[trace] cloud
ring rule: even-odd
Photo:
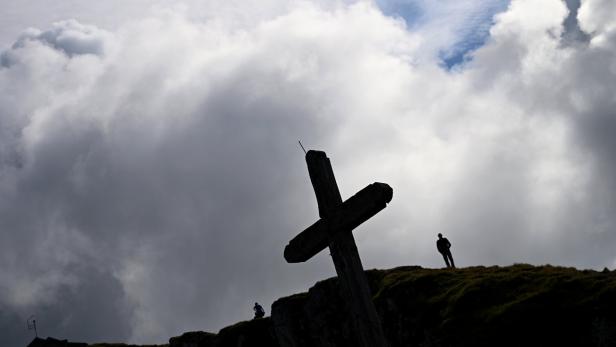
[[[0,66],[9,67],[17,57],[15,57],[16,51],[28,45],[37,43],[50,46],[55,50],[66,54],[70,56],[76,55],[91,54],[99,56],[104,53],[106,43],[110,38],[111,34],[92,25],[84,25],[73,19],[54,23],[52,29],[44,31],[32,28],[23,33],[19,39],[12,45],[12,49],[5,52],[0,56]]]
[[[608,39],[612,37],[614,30],[616,30],[614,22],[609,13],[614,10],[616,6],[613,2],[605,0],[596,0],[594,1],[587,1],[582,4],[579,10],[579,16],[580,24],[583,30],[596,36],[595,40],[601,41],[603,38]]]
[[[366,268],[412,264],[442,266],[433,242],[440,231],[453,243],[453,255],[460,266],[479,264],[548,263],[597,268],[614,265],[614,159],[614,69],[616,38],[611,21],[601,13],[599,0],[584,2],[579,9],[579,28],[591,36],[587,44],[564,44],[569,8],[559,0],[542,1],[518,0],[495,18],[487,44],[473,52],[473,60],[456,71],[444,71],[437,57],[425,55],[434,45],[430,37],[381,12],[370,2],[330,6],[299,2],[273,10],[259,20],[225,24],[224,20],[198,20],[181,10],[160,11],[108,31],[74,21],[63,22],[46,31],[29,31],[4,53],[0,77],[0,322],[12,335],[1,336],[3,345],[24,345],[28,333],[14,333],[31,313],[36,313],[44,334],[73,340],[159,342],[188,330],[214,330],[250,316],[254,300],[268,306],[276,298],[306,289],[316,281],[335,274],[326,250],[305,264],[285,264],[282,254],[286,242],[317,219],[316,203],[297,141],[330,155],[344,199],[373,181],[388,182],[394,189],[394,199],[388,208],[354,232]]]
[[[421,37],[427,39],[423,46],[423,58],[432,61],[437,57],[442,60],[444,65],[450,68],[454,66],[465,62],[469,57],[468,53],[482,46],[489,35],[489,30],[493,24],[493,17],[506,9],[510,1],[506,0],[492,1],[478,0],[461,2],[457,1],[392,0],[378,0],[376,2],[386,14],[402,18],[410,30],[419,33]]]

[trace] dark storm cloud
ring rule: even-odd
[[[121,284],[116,277],[105,269],[96,269],[89,264],[83,266],[77,265],[73,268],[65,269],[79,279],[79,284],[59,287],[53,299],[53,303],[43,304],[37,307],[31,307],[32,311],[37,313],[38,325],[37,329],[41,336],[69,336],[76,341],[92,340],[101,341],[124,341],[130,337],[132,328],[131,320],[134,307],[125,294]],[[23,330],[23,321],[20,321],[21,328],[16,331]]]
[[[57,288],[51,302],[23,307],[16,311],[14,307],[2,307],[0,315],[0,322],[3,328],[2,341],[5,346],[23,346],[32,338],[34,331],[26,331],[26,320],[30,316],[27,312],[36,313],[37,329],[39,336],[70,336],[73,341],[93,340],[108,341],[123,341],[129,338],[131,333],[131,315],[134,308],[125,296],[121,284],[115,277],[98,269],[85,266],[80,269],[65,269],[80,279],[77,285],[63,285]]]
[[[334,274],[326,251],[304,264],[286,264],[281,253],[289,239],[316,220],[318,214],[298,138],[308,147],[328,151],[344,198],[376,180],[394,186],[394,199],[388,208],[355,232],[365,268],[403,265],[442,266],[434,248],[435,235],[442,231],[454,244],[454,256],[460,265],[523,262],[599,267],[616,265],[610,250],[614,246],[613,159],[613,92],[614,33],[590,4],[579,7],[579,29],[593,35],[587,45],[562,45],[570,12],[561,0],[541,2],[519,0],[497,18],[487,45],[476,50],[472,64],[457,72],[440,69],[437,56],[428,62],[413,58],[425,55],[426,36],[408,32],[400,22],[384,16],[371,3],[324,9],[310,4],[286,9],[286,14],[240,28],[215,22],[196,23],[173,11],[130,23],[112,33],[70,21],[26,36],[2,55],[10,62],[0,69],[0,274],[0,324],[12,333],[0,336],[1,345],[20,346],[28,342],[24,319],[35,313],[43,334],[72,340],[159,342],[188,330],[213,330],[250,316],[254,300],[268,307],[275,298],[305,290],[317,280]]]

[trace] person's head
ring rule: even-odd
[[[439,240],[440,239],[442,238],[442,234],[440,232],[438,235]]]

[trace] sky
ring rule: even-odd
[[[440,232],[451,241],[456,266],[547,264],[593,269],[616,268],[616,186],[616,21],[614,0],[475,0],[471,1],[383,0],[374,1],[264,0],[161,1],[1,0],[0,27],[0,346],[25,346],[34,335],[26,329],[26,318],[36,315],[39,335],[88,342],[162,343],[186,331],[213,331],[251,317],[255,300],[268,311],[277,298],[308,290],[317,281],[336,275],[327,250],[302,264],[286,264],[282,253],[288,241],[319,218],[299,139],[309,149],[324,150],[330,158],[344,200],[374,181],[389,183],[395,193],[387,208],[353,231],[365,269],[409,265],[437,268],[445,266],[434,245]]]

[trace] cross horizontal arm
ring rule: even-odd
[[[285,248],[284,252],[284,256],[288,263],[292,263],[303,262],[311,258],[329,245],[333,237],[339,232],[349,232],[384,209],[391,200],[393,195],[393,190],[388,184],[378,182],[369,185],[344,202],[339,207],[330,217],[321,219],[293,238]]]

